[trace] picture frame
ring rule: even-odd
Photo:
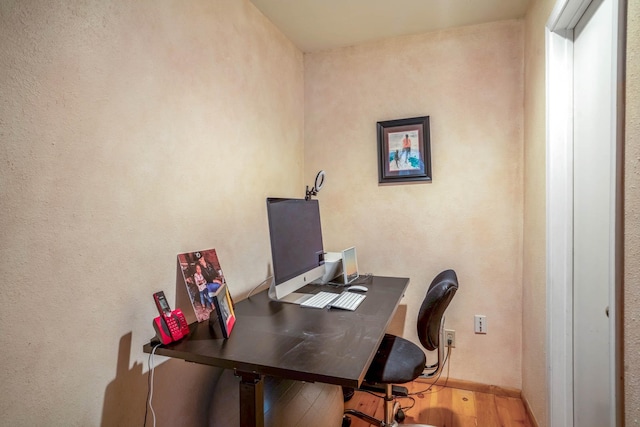
[[[430,123],[429,116],[382,121],[377,122],[379,184],[386,184],[408,182],[432,182],[430,143]]]
[[[213,300],[215,307],[222,334],[225,339],[229,338],[232,330],[235,324],[236,319],[232,300],[227,285],[223,284],[218,291],[213,297]]]
[[[217,292],[221,285],[226,285],[226,280],[219,260],[215,249],[207,249],[198,251],[178,254],[177,258],[179,271],[184,283],[192,305],[197,321],[202,322],[208,320],[212,312],[215,308],[213,302],[213,295]]]

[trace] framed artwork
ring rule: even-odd
[[[393,183],[423,181],[432,181],[429,116],[418,117],[377,122],[377,131],[379,163],[379,183]]]
[[[229,338],[236,320],[232,302],[227,285],[223,285],[213,297],[213,299],[217,313],[222,333],[224,338]]]

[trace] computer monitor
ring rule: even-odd
[[[295,291],[309,283],[322,277],[325,272],[323,243],[318,200],[291,199],[283,198],[267,198],[267,209],[273,269],[273,278],[269,291],[270,298],[281,301],[297,303],[305,294],[294,294]]]
[[[355,246],[350,248],[346,249],[342,252],[342,279],[344,284],[349,284],[356,280],[359,277],[356,252]]]

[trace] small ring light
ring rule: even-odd
[[[325,174],[324,170],[320,170],[316,176],[315,180],[314,189],[316,193],[319,192],[323,185],[325,178]]]
[[[324,170],[320,170],[316,176],[314,184],[314,187],[310,190],[308,186],[306,186],[306,193],[305,200],[310,200],[312,196],[315,196],[319,192],[322,187],[324,183],[325,178],[325,174]]]

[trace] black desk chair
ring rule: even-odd
[[[444,339],[444,313],[458,288],[457,274],[452,270],[446,270],[436,276],[429,287],[418,314],[417,327],[418,336],[423,347],[430,351],[438,350],[438,359],[436,364],[426,366],[426,358],[422,349],[415,344],[403,338],[389,334],[386,334],[365,376],[365,383],[384,385],[385,395],[384,420],[379,420],[361,412],[351,409],[345,411],[343,426],[350,425],[350,419],[347,415],[355,416],[380,427],[399,426],[394,418],[399,405],[394,403],[393,384],[403,384],[414,380],[422,375],[426,378],[432,378],[439,374],[443,367],[444,361],[444,349],[447,345]]]

